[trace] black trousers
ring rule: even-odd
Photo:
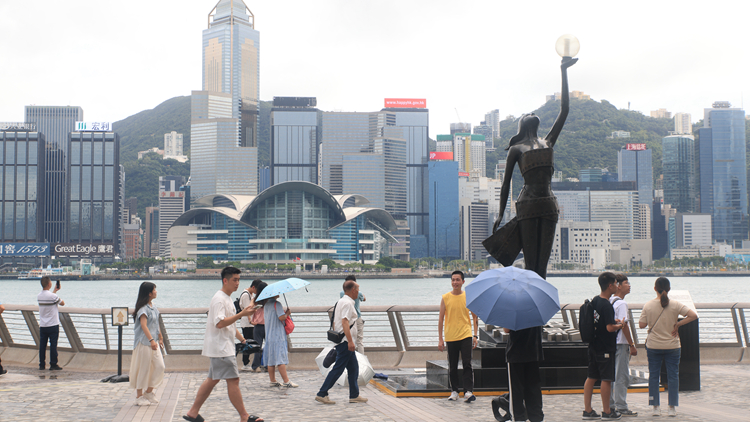
[[[242,327],[242,332],[243,336],[246,340],[253,339],[254,339],[253,334],[254,327]],[[248,365],[250,361],[250,355],[246,353],[243,352],[243,355],[242,360],[244,365]]]
[[[48,327],[40,327],[39,359],[39,365],[41,369],[45,366],[47,342],[49,341],[50,347],[50,366],[54,366],[58,364],[58,355],[57,346],[59,335],[59,325]]]
[[[539,362],[509,363],[510,372],[514,419],[523,421],[528,420],[532,422],[539,422],[543,420],[541,382],[539,371]]]
[[[449,364],[449,377],[452,391],[460,392],[461,384],[459,381],[458,370],[459,353],[460,352],[463,369],[463,388],[464,392],[473,391],[473,372],[471,364],[473,337],[469,337],[462,340],[456,341],[446,342]]]

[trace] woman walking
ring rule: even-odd
[[[259,310],[254,313],[251,318],[251,322],[254,327],[253,334],[253,338],[262,348],[265,337],[265,324],[264,311]],[[251,287],[255,287],[255,293],[250,306],[256,306],[256,299],[267,285],[265,282],[258,280],[254,280]],[[251,367],[253,372],[262,372],[261,368],[265,362],[262,362],[263,350],[261,352],[255,353]]]
[[[162,334],[159,329],[159,310],[151,304],[157,296],[156,284],[149,282],[143,282],[140,286],[134,313],[134,348],[132,356],[129,376],[131,388],[136,388],[136,405],[140,406],[159,403],[152,391],[157,387],[163,382],[165,367],[163,357],[159,348],[164,346]]]
[[[696,312],[676,300],[669,300],[670,282],[666,277],[660,277],[656,280],[654,289],[658,296],[644,305],[639,322],[640,329],[648,327],[648,335],[645,343],[649,369],[649,405],[653,407],[653,416],[660,416],[659,380],[662,362],[666,363],[668,386],[668,415],[674,417],[678,403],[679,379],[679,366],[681,350],[678,328],[699,318]],[[686,317],[678,322],[679,315]]]
[[[288,363],[288,353],[287,336],[284,324],[290,313],[289,309],[284,310],[283,305],[279,304],[277,300],[278,296],[265,300],[264,309],[266,344],[263,353],[263,359],[267,366],[271,387],[280,387],[294,388],[299,386],[290,381],[287,374],[286,367]],[[284,383],[277,382],[275,372],[277,368]]]

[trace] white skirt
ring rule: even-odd
[[[136,389],[144,390],[150,387],[156,388],[161,384],[164,378],[165,366],[162,354],[157,346],[157,350],[152,350],[151,347],[139,343],[134,349],[132,355],[129,375],[130,387]]]

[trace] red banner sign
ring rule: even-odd
[[[461,177],[468,177],[471,175],[467,172],[458,172],[458,176]]]
[[[426,99],[414,99],[392,98],[386,98],[384,101],[384,108],[426,108]]]
[[[430,160],[453,160],[453,152],[430,152]]]
[[[628,143],[630,144],[626,144],[626,150],[633,151],[640,151],[647,150],[647,145],[644,143]]]

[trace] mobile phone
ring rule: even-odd
[[[253,308],[254,309],[258,309],[263,307],[264,306],[260,304],[256,304]]]
[[[56,289],[58,289],[58,291],[61,287],[60,280],[58,280],[60,279],[56,280]]]

